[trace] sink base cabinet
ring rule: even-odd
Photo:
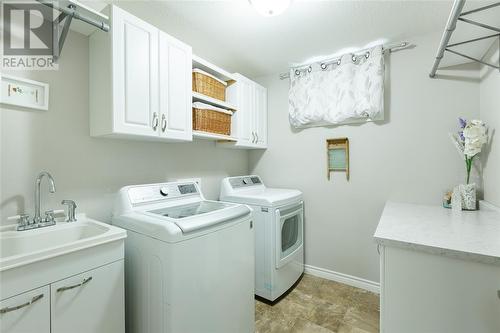
[[[45,286],[9,298],[4,300],[0,301],[0,332],[5,333],[50,333],[50,290],[49,286]]]
[[[124,319],[124,259],[94,269],[6,299],[0,302],[0,332],[5,333],[69,333],[121,333],[125,331]]]
[[[116,262],[51,284],[50,290],[52,333],[86,333],[90,332],[99,333],[120,333],[125,331],[124,318],[124,260]]]
[[[6,333],[69,333],[124,333],[124,241],[120,240],[106,243],[6,270],[0,272],[0,333]]]
[[[500,333],[500,266],[491,265],[433,254],[393,247],[387,247],[381,246],[381,333],[420,333],[424,332],[483,333]]]

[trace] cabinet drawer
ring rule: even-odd
[[[0,302],[0,332],[5,333],[50,333],[50,295],[49,286],[45,286],[5,299]]]
[[[124,332],[124,268],[123,259],[113,263],[51,284],[51,311],[52,333],[65,333],[69,332],[76,333],[80,332],[107,333]]]

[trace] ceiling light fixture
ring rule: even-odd
[[[255,9],[258,13],[264,16],[276,16],[281,14],[291,5],[291,0],[249,0],[250,3]]]

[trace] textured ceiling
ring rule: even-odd
[[[303,1],[295,0],[285,13],[276,17],[263,17],[256,13],[246,0],[234,0],[232,1],[112,1],[121,7],[148,21],[176,37],[192,45],[194,53],[225,67],[230,71],[237,71],[253,77],[286,71],[289,63],[302,62],[314,56],[327,55],[349,47],[362,47],[368,43],[377,40],[396,42],[407,40],[411,41],[411,37],[433,32],[443,31],[452,5],[452,1]],[[491,2],[469,1],[466,8],[477,7]],[[103,4],[99,1],[82,1],[101,10]],[[470,36],[467,29],[466,33],[457,33],[454,42]],[[489,21],[498,21],[500,17],[499,12],[490,15]],[[446,60],[444,64],[451,65],[458,62]],[[485,48],[492,42],[487,41]]]

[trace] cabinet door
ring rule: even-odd
[[[257,84],[255,86],[255,109],[254,113],[255,121],[255,129],[257,140],[257,145],[261,148],[267,148],[267,89]]]
[[[114,131],[120,133],[147,136],[157,136],[159,132],[158,67],[158,38],[159,30],[151,25],[124,11],[112,5],[112,23],[113,91],[113,121]]]
[[[254,103],[253,99],[254,93],[254,88],[251,81],[243,79],[236,83],[240,85],[239,94],[239,98],[238,105],[240,114],[238,116],[239,121],[238,132],[238,143],[242,145],[252,145],[254,142]]]
[[[160,31],[159,49],[160,89],[160,136],[170,139],[192,141],[192,136],[192,51],[191,47]]]
[[[52,333],[86,333],[90,332],[97,333],[124,333],[124,269],[123,260],[121,260],[101,267],[51,284],[51,311]]]
[[[0,302],[0,332],[5,333],[50,333],[50,296],[49,287],[45,286],[16,296],[5,299]]]
[[[500,266],[492,264],[487,264],[408,249],[393,247],[385,247],[382,252],[381,283],[381,333],[413,333],[432,332],[475,333],[495,333],[500,332]]]

